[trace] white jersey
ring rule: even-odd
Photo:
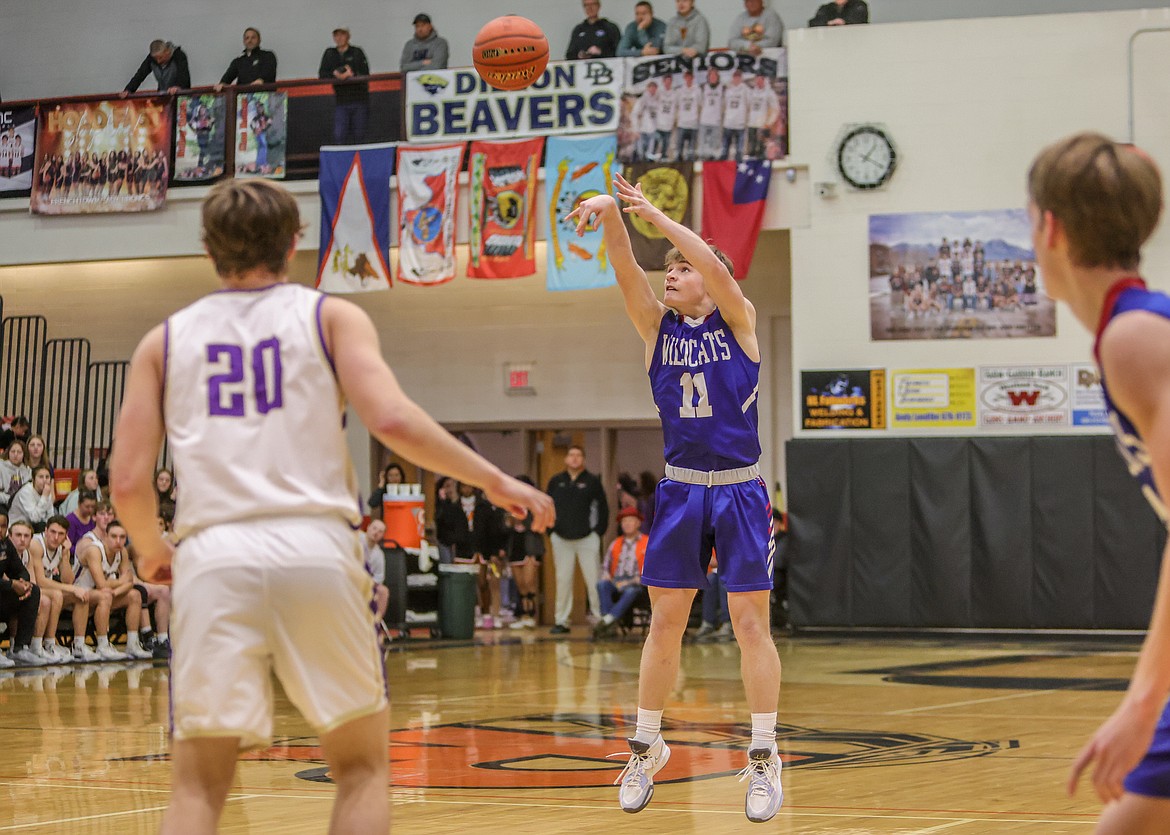
[[[61,562],[66,550],[63,544],[59,546],[51,553],[47,546],[43,533],[33,535],[33,541],[38,542],[42,548],[42,567],[45,577],[48,579],[58,580],[60,576]]]
[[[639,133],[650,133],[656,131],[657,110],[659,103],[657,94],[652,94],[647,91],[640,96],[634,108],[634,118],[636,129]]]
[[[320,316],[325,295],[297,284],[284,283],[257,290],[227,290],[210,294],[170,317],[165,324],[164,399],[166,431],[175,465],[176,479],[183,486],[174,527],[177,540],[209,526],[263,517],[333,515],[356,527],[361,519],[356,485],[343,430],[344,401],[325,345]]]
[[[119,574],[122,557],[122,551],[115,554],[112,561],[108,556],[105,546],[95,531],[90,531],[82,538],[77,550],[78,555],[75,570],[76,585],[82,588],[92,589],[96,587],[96,582],[89,569],[88,564],[81,559],[81,555],[89,549],[90,545],[96,545],[100,552],[102,573],[107,580],[115,580]]]
[[[723,112],[723,87],[719,85],[704,85],[702,89],[700,123],[704,126],[712,126],[717,127],[722,124]]]
[[[757,129],[764,128],[773,123],[779,114],[779,98],[770,87],[766,86],[762,89],[755,87],[749,88],[748,95],[748,104],[747,127]]]
[[[684,85],[673,90],[677,114],[677,124],[680,129],[697,129],[702,92],[699,86],[693,84],[689,87]]]
[[[670,132],[674,127],[677,104],[677,92],[674,88],[668,89],[664,87],[658,91],[658,104],[656,128],[660,131]]]
[[[732,83],[724,91],[723,99],[724,103],[723,124],[724,129],[741,130],[745,128],[748,96],[748,87],[742,83],[738,84]]]

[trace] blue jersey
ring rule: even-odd
[[[697,324],[689,323],[673,310],[665,313],[660,323],[658,339],[648,372],[654,400],[660,415],[664,435],[666,464],[703,471],[733,469],[757,464],[761,453],[758,428],[759,362],[749,359],[719,311],[715,311]]]
[[[1154,481],[1149,455],[1144,442],[1128,417],[1115,406],[1109,395],[1107,383],[1102,369],[1101,382],[1110,422],[1116,437],[1119,450],[1131,475],[1138,480],[1144,495],[1163,523],[1170,522],[1166,507]],[[1149,291],[1141,279],[1126,279],[1114,284],[1107,296],[1097,335],[1098,344],[1106,325],[1117,316],[1130,311],[1143,310],[1170,319],[1170,298],[1162,293]],[[1093,353],[1099,354],[1096,345]],[[1099,369],[1101,364],[1098,356]]]

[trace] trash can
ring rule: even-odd
[[[443,638],[470,639],[474,634],[478,579],[480,568],[477,564],[442,564],[438,567],[439,573],[438,618],[440,631]]]

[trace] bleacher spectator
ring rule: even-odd
[[[763,0],[744,0],[744,10],[736,17],[731,26],[728,45],[729,49],[758,56],[763,48],[779,47],[783,44],[784,25],[778,13],[773,9],[766,7]]]
[[[40,589],[40,600],[33,634],[29,646],[32,652],[40,658],[43,664],[55,664],[71,662],[73,656],[57,644],[56,637],[57,627],[63,604],[64,596],[60,590],[41,588],[36,580],[37,574],[30,549],[34,531],[27,521],[10,520],[8,536],[32,582]]]
[[[94,530],[97,524],[96,513],[99,503],[108,507],[108,502],[99,499],[95,493],[87,489],[82,489],[79,494],[76,507],[73,512],[66,515],[68,538],[71,544],[71,552],[76,555],[77,548],[84,536]]]
[[[667,23],[667,30],[664,40],[664,53],[669,54],[680,54],[686,57],[694,57],[707,51],[710,43],[710,29],[707,20],[695,7],[694,0],[676,0],[677,14]]]
[[[509,565],[516,587],[518,598],[515,614],[516,619],[511,625],[512,629],[535,628],[537,615],[537,595],[539,588],[538,566],[545,553],[544,536],[531,530],[531,513],[524,518],[518,519],[510,515],[505,516],[505,526],[507,533],[506,551]],[[527,475],[518,475],[517,480],[535,486]]]
[[[16,416],[9,423],[5,423],[0,431],[0,455],[4,452],[13,439],[26,440],[30,432],[30,424],[28,418],[24,416]]]
[[[396,463],[392,463],[386,466],[379,478],[379,485],[373,492],[368,502],[371,517],[375,519],[383,519],[384,504],[383,504],[387,486],[405,483],[405,473],[402,467]]]
[[[126,551],[135,587],[140,596],[145,592],[145,596],[142,601],[142,609],[139,633],[141,646],[157,659],[166,659],[170,657],[169,630],[169,616],[171,608],[171,591],[169,586],[160,584],[145,582],[139,578],[137,571],[137,557],[132,546],[128,545]],[[157,626],[157,630],[152,630],[152,611],[154,622]]]
[[[55,494],[50,470],[44,466],[37,466],[33,471],[32,480],[26,484],[12,497],[9,509],[10,524],[21,522],[28,524],[34,534],[42,531],[48,520],[55,512],[54,506]]]
[[[435,520],[435,533],[441,564],[452,563],[456,551],[461,543],[469,537],[468,527],[459,504],[457,481],[450,477],[441,477],[437,485],[434,516]]]
[[[30,647],[36,628],[41,606],[40,590],[32,581],[30,575],[21,560],[19,553],[9,538],[8,518],[6,512],[0,510],[0,622],[11,623],[14,617],[17,622],[16,632],[9,637],[9,656],[0,661],[0,667],[10,667],[16,664],[23,666],[42,666],[44,662]]]
[[[369,112],[369,95],[368,82],[334,83],[335,102],[333,140],[335,144],[359,144],[364,140]],[[348,28],[338,26],[332,34],[335,45],[324,51],[319,68],[319,77],[344,82],[370,75],[368,59],[361,48],[350,44],[350,32]]]
[[[153,655],[142,646],[139,632],[142,610],[146,596],[145,591],[135,588],[133,569],[126,550],[126,529],[115,519],[110,505],[104,502],[99,504],[95,516],[97,523],[95,529],[85,535],[76,548],[79,568],[76,584],[83,588],[107,589],[112,596],[112,610],[124,609],[127,634],[126,653],[122,653],[113,648],[108,639],[108,634],[97,633],[98,641],[97,652],[105,660],[122,660],[126,657],[145,659]]]
[[[277,71],[277,58],[274,52],[260,48],[261,35],[258,29],[249,26],[243,33],[243,52],[232,61],[215,87],[217,92],[222,90],[224,86],[229,84],[246,85],[256,85],[275,82]]]
[[[830,0],[819,7],[814,17],[809,20],[809,27],[831,26],[869,23],[869,12],[867,2],[863,0]]]
[[[470,484],[459,483],[457,509],[462,513],[468,536],[455,546],[454,562],[479,566],[478,586],[479,614],[476,625],[485,629],[501,628],[503,624],[499,619],[503,529],[502,515],[483,495],[481,491]]]
[[[382,520],[374,519],[370,523],[362,540],[364,552],[364,564],[374,581],[373,600],[375,619],[380,622],[386,613],[389,599],[389,591],[386,585],[386,556],[381,546],[387,528]]]
[[[727,591],[718,573],[717,558],[714,554],[708,568],[707,577],[708,587],[702,590],[701,611],[702,622],[695,636],[696,640],[701,640],[732,637],[733,633],[730,618]]]
[[[176,486],[173,472],[168,468],[160,468],[155,475],[155,488],[158,502],[160,506],[167,504],[174,506],[176,503]]]
[[[78,482],[78,487],[71,491],[61,503],[58,508],[58,512],[63,516],[69,516],[77,507],[80,494],[84,490],[89,490],[95,494],[95,500],[100,500],[102,496],[96,471],[91,469],[81,471]]]
[[[153,75],[157,83],[159,92],[166,92],[173,95],[181,89],[191,88],[191,81],[188,60],[182,48],[168,41],[157,39],[151,42],[149,53],[120,94],[124,98],[130,93],[135,92],[148,75]]]
[[[72,660],[86,662],[97,661],[101,658],[86,646],[85,639],[90,612],[92,607],[96,628],[104,634],[108,631],[111,597],[108,591],[82,589],[74,584],[74,575],[67,532],[68,523],[62,515],[56,515],[50,518],[44,533],[33,536],[29,546],[30,568],[34,581],[44,594],[52,590],[60,591],[63,598],[62,611],[70,611],[73,628]]]
[[[640,530],[642,516],[636,507],[624,507],[617,514],[620,533],[610,545],[603,563],[603,574],[597,585],[602,616],[592,631],[595,639],[607,635],[632,607],[644,590],[640,579],[649,537]]]
[[[586,16],[585,20],[575,26],[571,33],[565,56],[566,60],[597,58],[611,58],[616,56],[618,46],[621,40],[621,32],[617,25],[600,15],[601,4],[600,0],[582,0],[582,5]]]
[[[429,15],[424,13],[418,13],[413,20],[414,37],[405,43],[400,61],[400,71],[405,72],[432,69],[446,69],[448,65],[448,57],[449,49],[447,41],[436,33]]]
[[[30,435],[26,442],[27,456],[25,463],[34,470],[39,466],[43,466],[49,469],[51,476],[55,469],[47,450],[44,438],[38,434]]]
[[[32,473],[26,462],[27,452],[24,442],[19,439],[13,439],[5,451],[5,457],[0,460],[0,507],[7,508],[13,496],[26,484],[31,480]]]
[[[617,51],[618,57],[633,57],[657,55],[662,53],[666,31],[666,22],[654,17],[651,3],[646,0],[641,0],[635,5],[634,18],[625,28]]]

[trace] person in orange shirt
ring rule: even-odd
[[[593,629],[594,638],[601,638],[613,629],[643,592],[641,574],[649,537],[641,532],[642,514],[637,507],[623,507],[617,515],[621,535],[612,542],[606,552],[603,577],[597,584],[603,616]]]

